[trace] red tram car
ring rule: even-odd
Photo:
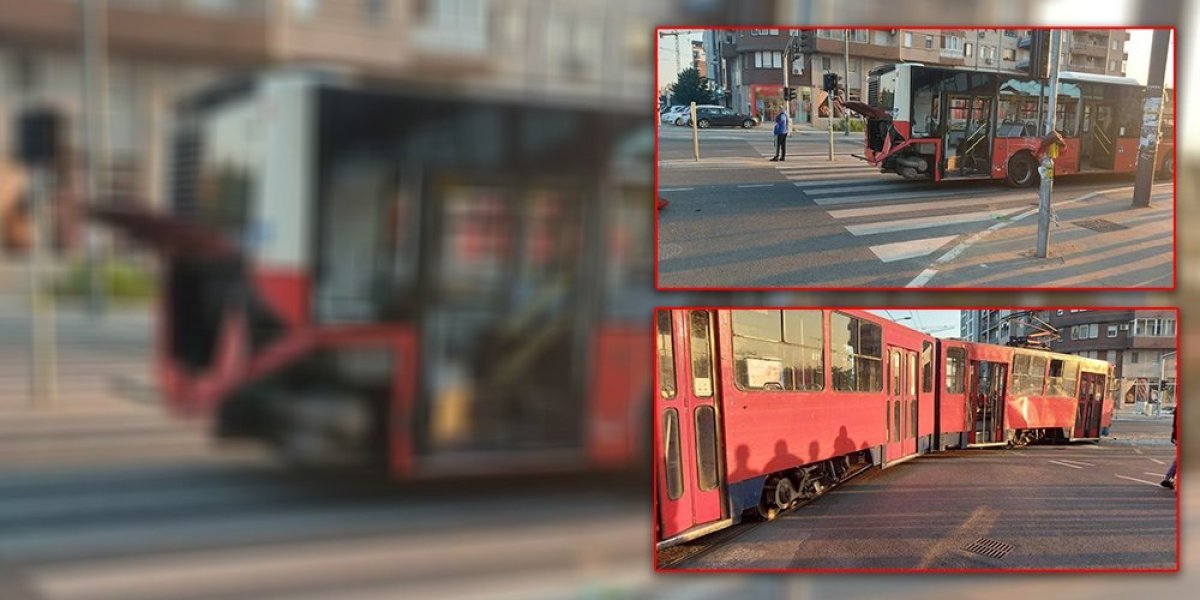
[[[807,309],[671,309],[656,313],[655,475],[656,539],[660,548],[690,540],[738,522],[747,513],[767,520],[803,499],[814,497],[862,467],[891,467],[923,454],[953,448],[1002,444],[1018,445],[1041,439],[1096,440],[1108,433],[1114,404],[1107,390],[1111,375],[1108,362],[1039,350],[938,339],[863,311]]]

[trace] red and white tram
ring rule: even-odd
[[[738,522],[746,512],[768,519],[803,498],[812,498],[862,466],[890,467],[923,454],[947,449],[996,444],[1022,444],[1039,439],[1096,440],[1108,433],[1114,405],[1107,391],[1112,372],[1108,362],[1040,350],[938,339],[863,311],[828,309],[670,309],[656,313],[655,475],[656,539],[661,547],[693,539]]]

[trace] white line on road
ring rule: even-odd
[[[1140,455],[1144,455],[1144,452],[1139,448],[1135,447],[1134,450],[1134,452]]]
[[[871,246],[869,248],[882,262],[887,263],[929,255],[959,236],[955,235],[948,236],[905,241],[887,244]]]
[[[1152,476],[1156,476],[1156,477],[1161,475],[1163,474],[1151,472],[1144,472],[1144,474]]]
[[[894,200],[912,200],[952,196],[959,198],[967,198],[972,197],[981,198],[988,197],[984,194],[964,194],[960,192],[934,191],[923,191],[919,190],[903,192],[897,192],[890,190],[881,190],[877,192],[869,192],[846,195],[839,194],[816,197],[805,190],[806,194],[817,204],[821,206],[889,201]]]
[[[1048,460],[1048,462],[1076,469],[1083,469],[1083,467],[1054,460]]]
[[[1152,457],[1146,457],[1150,460],[1160,465],[1163,465],[1167,464],[1163,461]]]
[[[1081,461],[1072,460],[1064,459],[1058,459],[1065,462],[1077,465],[1088,466],[1088,467],[1095,466],[1094,464]]]
[[[660,188],[659,192],[668,192],[687,191],[691,191],[695,189],[691,187],[686,187],[684,188]]]
[[[924,269],[919,275],[906,285],[906,287],[921,287],[933,277],[938,272],[933,269]]]
[[[1138,482],[1157,487],[1159,487],[1159,483],[1155,482],[1152,482],[1136,478],[1124,476],[1125,475],[1115,474],[1116,477],[1132,481]]]
[[[969,206],[978,206],[983,203],[977,197],[967,199],[930,202],[906,203],[881,206],[834,210],[828,211],[829,215],[836,219],[880,215],[929,210],[936,210]]]
[[[738,185],[737,188],[754,188],[771,187],[775,184],[747,184],[743,185]]]
[[[844,228],[854,236],[871,235],[945,226],[992,220],[1001,217],[1006,217],[1022,209],[1011,209],[1006,211],[982,211],[952,215],[941,215],[875,223],[848,225]]]

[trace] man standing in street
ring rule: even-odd
[[[1159,484],[1163,487],[1170,489],[1175,489],[1176,485],[1177,465],[1177,459],[1173,461],[1165,475],[1163,481]],[[1177,403],[1172,426],[1172,434],[1171,439],[1172,443],[1177,445],[1178,407]]]
[[[786,141],[790,127],[790,119],[788,115],[788,111],[786,105],[780,111],[775,119],[774,131],[775,137],[775,156],[769,161],[785,161],[786,153]]]

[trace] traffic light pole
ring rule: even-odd
[[[1036,254],[1038,258],[1048,258],[1049,229],[1051,208],[1051,196],[1054,173],[1054,157],[1057,147],[1052,143],[1044,152],[1040,169],[1041,181],[1039,193],[1039,204]],[[1056,124],[1061,30],[1053,29],[1050,33],[1050,78],[1047,91],[1048,99],[1047,115],[1044,135],[1048,138],[1054,133]]]
[[[844,102],[849,99],[849,39],[851,30],[847,29],[844,34],[844,75],[845,95]],[[849,137],[850,131],[850,122],[848,113],[843,107],[844,131],[844,135]]]
[[[1165,71],[1169,51],[1170,29],[1155,29],[1152,39],[1148,80],[1142,114],[1138,159],[1132,205],[1135,208],[1151,206],[1151,192],[1156,162],[1163,106]]]

